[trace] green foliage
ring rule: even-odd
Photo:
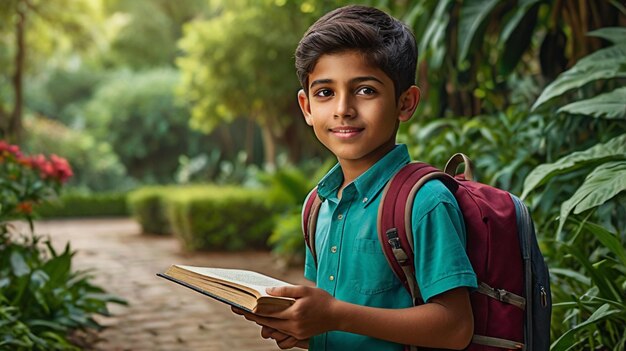
[[[184,26],[184,36],[178,44],[185,54],[176,61],[182,75],[178,95],[191,106],[191,124],[193,128],[209,133],[222,123],[230,123],[236,119],[249,119],[262,130],[263,152],[265,163],[271,167],[275,167],[279,140],[288,145],[288,151],[304,148],[299,138],[290,138],[290,134],[300,135],[301,129],[308,128],[293,117],[300,114],[295,97],[299,84],[295,74],[293,57],[295,48],[302,34],[314,20],[321,9],[320,3],[302,0],[274,1],[241,0],[243,1],[216,2],[214,16],[204,20],[193,21]],[[253,137],[248,129],[244,136],[248,141]]]
[[[558,109],[557,113],[579,114],[597,118],[616,119],[623,119],[626,115],[626,104],[623,102],[626,101],[626,88],[619,88],[610,92],[598,95],[598,96],[580,101],[573,102]]]
[[[118,298],[107,294],[103,289],[91,283],[93,277],[86,272],[72,271],[71,266],[74,253],[68,243],[62,252],[57,253],[50,240],[44,240],[33,232],[34,225],[32,219],[37,205],[58,194],[62,183],[73,174],[66,161],[52,154],[49,159],[42,155],[24,156],[17,146],[0,141],[0,219],[0,348],[26,350],[78,350],[67,338],[68,333],[76,329],[101,328],[93,318],[95,314],[108,315],[107,302],[125,303]],[[9,221],[25,218],[30,224],[30,233],[19,235],[13,231]]]
[[[182,35],[182,25],[187,21],[205,12],[208,2],[203,0],[189,0],[173,2],[168,0],[136,0],[132,1],[109,1],[105,4],[107,13],[117,20],[118,25],[110,43],[110,51],[104,55],[103,59],[106,63],[118,66],[128,66],[136,69],[169,66],[173,66],[174,60],[178,53],[176,42]]]
[[[309,192],[316,186],[316,182],[330,169],[335,160],[330,159],[318,168],[311,165],[304,165],[299,168],[283,167],[272,173],[264,173],[259,175],[260,180],[268,189],[269,193],[268,198],[270,202],[281,207],[275,211],[276,222],[269,240],[273,253],[288,264],[301,264],[304,260],[305,247],[302,233],[301,220],[301,212],[302,204]]]
[[[182,246],[188,250],[237,250],[266,248],[268,237],[274,225],[273,214],[275,210],[267,200],[266,192],[259,190],[254,190],[237,187],[223,187],[207,186],[201,187],[182,188],[167,195],[167,209],[168,217],[173,233],[180,241]]]
[[[189,130],[186,109],[175,102],[173,90],[179,79],[179,74],[171,69],[156,69],[139,73],[124,71],[120,72],[98,88],[94,96],[86,106],[84,112],[88,128],[92,130],[97,140],[106,141],[111,145],[130,175],[145,182],[171,182],[179,163],[178,159],[180,155],[194,156],[200,152],[201,148],[207,148],[211,145],[200,135]]]
[[[626,251],[624,241],[615,233],[611,233],[601,226],[590,222],[578,222],[579,234],[567,242],[561,242],[558,246],[563,264],[571,268],[552,268],[553,286],[558,287],[552,291],[555,299],[553,322],[559,331],[564,329],[564,333],[555,333],[551,350],[584,349],[601,345],[613,345],[614,350],[622,350],[626,339],[626,332],[623,327],[626,320],[626,279],[624,273],[626,266]]]
[[[38,217],[47,218],[80,217],[112,217],[127,216],[130,214],[127,206],[126,193],[122,192],[101,192],[93,193],[73,191],[64,193],[55,199],[40,205],[37,211]]]
[[[86,131],[78,131],[58,122],[42,117],[28,116],[24,123],[27,131],[23,148],[33,153],[47,152],[66,156],[74,171],[74,175],[69,182],[69,186],[76,188],[94,191],[126,190],[135,184],[126,176],[126,170],[115,153],[110,143],[98,140],[91,134]]]
[[[169,221],[167,217],[166,208],[166,197],[168,193],[174,191],[175,187],[155,186],[149,187],[142,187],[132,192],[128,196],[128,206],[133,216],[141,226],[143,233],[158,234],[171,234],[171,230]]]
[[[106,294],[103,289],[90,282],[94,277],[85,272],[71,270],[71,261],[74,253],[67,244],[63,252],[57,253],[49,240],[42,241],[41,237],[32,234],[19,240],[12,239],[7,232],[0,232],[0,314],[7,316],[0,325],[0,348],[43,350],[57,349],[62,350],[77,350],[68,340],[66,334],[75,329],[91,328],[98,329],[102,327],[92,318],[93,314],[108,315],[107,302],[126,303],[115,296]]]
[[[545,103],[551,99],[563,95],[570,90],[582,87],[587,84],[602,79],[626,78],[626,63],[624,63],[624,57],[626,57],[626,43],[623,43],[596,51],[580,60],[570,69],[566,71],[544,89],[532,108],[535,109],[539,108]]]

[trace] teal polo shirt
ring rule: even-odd
[[[412,306],[411,298],[389,266],[379,242],[377,230],[377,216],[381,192],[387,182],[399,169],[410,161],[406,145],[398,145],[368,170],[343,189],[341,200],[337,196],[337,192],[343,181],[343,174],[339,164],[332,168],[318,184],[318,193],[323,200],[317,222],[315,242],[319,265],[316,267],[309,250],[307,249],[304,274],[307,278],[339,300],[366,306],[398,309]],[[457,287],[475,288],[477,284],[475,275],[465,251],[465,232],[464,223],[456,200],[447,188],[437,179],[426,183],[416,194],[412,211],[416,277],[425,302],[434,296]],[[310,350],[403,350],[403,345],[361,335],[335,331],[312,337],[310,344]]]

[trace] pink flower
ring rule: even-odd
[[[50,157],[50,162],[52,166],[53,171],[52,172],[52,176],[57,179],[61,182],[65,182],[71,177],[73,176],[73,172],[67,160],[56,155],[52,154]]]
[[[6,157],[9,154],[13,155],[17,158],[21,158],[22,154],[19,148],[19,146],[10,144],[4,141],[5,140],[0,140],[0,154],[5,154]]]

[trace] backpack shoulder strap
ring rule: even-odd
[[[432,179],[441,179],[449,189],[455,193],[457,185],[452,177],[436,168],[425,163],[414,162],[406,165],[392,177],[385,187],[381,196],[378,215],[378,233],[384,254],[390,266],[405,288],[412,296],[415,305],[423,303],[420,291],[415,278],[413,241],[412,230],[412,212],[415,195],[426,182]]]
[[[302,226],[302,230],[306,244],[310,251],[317,267],[317,258],[315,246],[315,235],[318,213],[322,202],[317,193],[317,186],[310,191],[305,200],[301,216]]]

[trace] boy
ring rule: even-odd
[[[394,173],[410,161],[406,146],[394,144],[399,123],[410,119],[419,102],[420,92],[414,84],[417,56],[415,38],[409,29],[399,21],[376,9],[362,6],[347,6],[328,13],[309,28],[296,49],[296,68],[303,89],[298,93],[298,100],[307,124],[313,127],[316,137],[338,158],[338,164],[318,183],[318,192],[323,201],[318,218],[316,234],[317,265],[308,250],[304,275],[318,287],[297,286],[268,289],[269,294],[296,298],[295,304],[282,312],[249,314],[239,310],[234,311],[261,325],[263,338],[273,338],[280,348],[298,347],[319,350],[403,350],[405,344],[432,348],[463,349],[469,344],[473,331],[473,320],[468,290],[476,287],[476,278],[465,252],[465,231],[461,213],[453,196],[440,181],[429,181],[416,195],[412,214],[415,249],[415,269],[424,304],[413,306],[411,299],[387,263],[378,240],[376,225],[381,190]]]

